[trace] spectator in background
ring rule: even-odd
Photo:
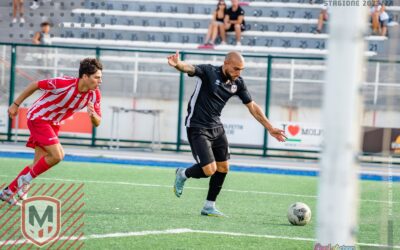
[[[33,44],[51,45],[49,44],[51,44],[50,29],[50,23],[46,21],[40,24],[41,29],[42,30],[35,33],[32,39]]]
[[[45,21],[40,24],[41,29],[42,30],[35,33],[32,39],[32,43],[34,44],[47,45],[51,45],[51,41],[50,30],[51,26],[49,21]],[[51,63],[51,56],[52,52],[51,48],[47,48],[42,52],[42,56],[41,58],[37,60],[37,64],[42,66],[38,71],[39,74],[43,75],[47,78],[51,78],[51,71],[49,70],[49,66]]]
[[[234,31],[235,33],[236,41],[236,45],[240,46],[241,44],[241,33],[245,30],[244,11],[239,5],[239,0],[231,0],[231,2],[232,6],[227,10],[224,22],[225,24],[225,28],[227,32]],[[223,40],[225,41],[226,39],[224,36]]]
[[[13,16],[12,23],[17,23],[17,16],[19,12],[20,22],[21,24],[25,23],[25,20],[23,16],[24,14],[24,4],[23,0],[13,0]]]
[[[385,7],[380,0],[373,0],[373,5],[370,10],[371,15],[372,29],[373,34],[376,35],[386,36],[387,34],[387,28],[389,21],[389,16],[385,10]]]
[[[328,6],[324,4],[323,4],[318,18],[317,27],[315,31],[315,34],[320,34],[322,32],[323,26],[325,21],[328,21],[328,16],[329,18],[328,11]]]
[[[226,44],[225,38],[226,40],[224,19],[226,14],[226,4],[224,0],[220,0],[217,5],[217,7],[215,11],[214,11],[212,15],[212,19],[209,25],[208,32],[205,39],[205,45],[211,46],[214,45],[216,39],[219,33],[221,38],[222,39],[221,44]]]

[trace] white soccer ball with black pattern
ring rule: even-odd
[[[305,204],[301,202],[298,202],[291,204],[288,209],[287,215],[289,222],[293,225],[303,226],[309,223],[311,219],[311,209]]]

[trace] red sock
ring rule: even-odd
[[[14,193],[15,192],[17,191],[18,187],[17,181],[20,176],[29,173],[30,169],[29,166],[26,166],[19,174],[8,186],[9,190]]]
[[[45,157],[42,157],[32,168],[30,171],[32,178],[35,178],[41,174],[47,171],[51,166],[49,166],[45,160]]]

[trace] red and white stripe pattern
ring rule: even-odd
[[[39,119],[52,122],[57,124],[66,119],[78,111],[87,106],[89,101],[93,102],[96,113],[101,116],[100,104],[101,94],[99,89],[94,90],[90,90],[87,92],[78,92],[78,84],[79,78],[63,77],[58,78],[46,79],[38,82],[38,87],[46,92],[28,109],[27,120],[34,120]]]

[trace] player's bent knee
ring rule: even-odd
[[[202,168],[205,175],[208,176],[212,176],[217,170],[217,166],[215,162],[211,162],[213,163],[208,164]]]
[[[229,165],[224,165],[220,166],[222,165],[217,165],[217,171],[221,173],[228,173],[229,171]]]
[[[51,163],[54,165],[60,162],[64,159],[64,152],[59,152],[59,153],[51,155],[50,156]]]

